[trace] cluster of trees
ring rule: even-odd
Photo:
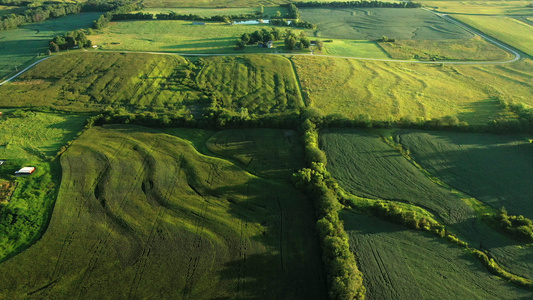
[[[256,31],[251,34],[245,33],[237,40],[236,45],[236,49],[244,49],[246,45],[254,45],[258,43],[266,43],[270,41],[276,41],[282,39],[282,34],[280,30],[272,27],[270,31],[264,28]]]
[[[80,13],[82,10],[82,6],[77,4],[46,4],[41,6],[29,8],[18,14],[11,14],[0,17],[0,30],[12,29],[24,24],[43,21],[51,18],[55,18],[67,15],[72,14]]]
[[[390,38],[386,36],[382,36],[381,38],[376,41],[381,42],[389,42],[393,43],[397,40],[394,38]]]
[[[109,22],[113,21],[113,16],[116,14],[125,14],[130,12],[133,11],[141,9],[141,6],[135,3],[130,3],[123,5],[117,6],[113,9],[100,16],[98,19],[93,22],[93,26],[91,26],[95,29],[100,29],[108,26]],[[111,6],[114,7],[116,6]]]
[[[68,32],[67,34],[56,36],[49,43],[49,48],[51,52],[58,52],[61,50],[65,50],[76,46],[81,47],[92,47],[92,41],[87,38],[84,29]]]
[[[280,18],[275,18],[271,19],[269,24],[277,26],[288,26],[295,27],[312,29],[316,28],[316,25],[309,22],[298,19],[297,20],[289,21],[283,18],[279,19]]]
[[[313,123],[307,118],[302,127],[304,136],[306,159],[309,167],[301,170],[293,175],[293,181],[296,186],[307,193],[314,203],[317,220],[317,229],[322,248],[322,256],[326,271],[330,299],[364,299],[366,290],[363,284],[363,277],[357,266],[354,255],[349,248],[349,239],[337,212],[342,208],[331,186],[336,184],[325,168],[325,153],[317,154],[319,150],[318,145],[318,133]]]
[[[338,8],[370,8],[374,7],[379,8],[419,8],[423,6],[419,3],[409,1],[407,2],[391,2],[371,1],[367,1],[363,0],[361,1],[346,1],[324,2],[315,1],[305,2],[293,2],[298,7],[315,7]]]
[[[310,46],[310,42],[303,31],[301,31],[299,36],[291,30],[287,30],[285,34],[285,40],[284,38],[285,47],[289,50],[295,50],[305,48],[309,48]]]
[[[498,97],[498,101],[501,107],[507,110],[517,116],[517,119],[502,118],[493,120],[488,123],[489,130],[495,132],[533,132],[533,109],[527,107],[521,103],[512,103]]]
[[[518,216],[514,215],[509,215],[505,208],[503,206],[496,215],[492,216],[489,220],[503,231],[518,239],[523,240],[529,242],[533,242],[533,221],[521,215]]]
[[[288,12],[287,17],[293,19],[297,20],[300,18],[300,14],[298,9],[297,6],[292,3],[286,5],[288,9]]]

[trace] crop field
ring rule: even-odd
[[[435,9],[439,12],[465,14],[502,15],[526,15],[531,14],[531,8],[525,7],[531,3],[530,1],[452,1],[429,1],[421,0],[420,3],[429,8]]]
[[[349,235],[351,249],[355,252],[360,268],[364,275],[364,283],[367,289],[366,299],[472,299],[524,299],[532,297],[532,293],[520,289],[492,275],[476,260],[462,249],[454,245],[449,244],[429,234],[405,229],[405,227],[382,221],[378,219],[345,211],[342,215],[345,227]]]
[[[499,61],[512,59],[512,55],[491,43],[479,37],[467,40],[398,40],[394,43],[386,42],[380,42],[379,44],[392,58],[404,60],[412,59],[423,60],[438,60],[479,61]]]
[[[26,251],[0,265],[0,293],[7,298],[33,297],[38,298],[55,298],[73,294],[80,298],[109,297],[147,298],[151,297],[208,299],[219,298],[322,298],[326,297],[318,246],[315,236],[312,204],[288,185],[265,180],[250,174],[228,161],[199,154],[188,141],[147,128],[132,126],[111,126],[106,128],[96,127],[88,130],[62,155],[63,180],[49,229],[40,241]]]
[[[403,117],[414,119],[420,118],[425,119],[439,118],[451,115],[471,124],[485,124],[489,121],[501,116],[504,112],[494,97],[498,96],[531,106],[533,105],[533,62],[529,60],[520,61],[512,64],[494,65],[464,66],[411,64],[363,61],[317,57],[293,57],[293,61],[304,92],[313,107],[318,108],[324,115],[337,114],[350,118],[363,114],[374,120],[397,120]]]
[[[93,21],[96,20],[101,13],[83,13],[81,14],[71,15],[38,23],[23,25],[18,28],[4,31],[0,31],[0,79],[15,71],[16,66],[21,71],[22,66],[39,56],[45,55],[49,47],[47,43],[55,36],[73,30],[90,27]]]
[[[0,105],[7,107],[50,107],[72,111],[98,111],[111,107],[116,108],[120,107],[132,110],[143,110],[148,107],[154,110],[180,112],[184,114],[199,113],[215,98],[220,107],[248,114],[279,112],[297,109],[303,105],[293,70],[288,60],[280,56],[243,56],[202,58],[202,69],[196,79],[194,64],[184,58],[176,55],[164,55],[133,53],[78,52],[74,54],[56,56],[39,64],[10,83],[0,87]]]
[[[204,53],[238,53],[234,50],[236,41],[243,33],[252,33],[263,28],[270,30],[271,26],[265,25],[229,25],[222,23],[206,23],[206,25],[192,25],[193,21],[155,20],[151,21],[130,21],[112,22],[109,27],[102,29],[102,33],[91,36],[91,40],[105,50],[157,51],[201,54]],[[266,49],[255,47],[247,47],[245,52],[256,53],[271,53],[277,49]]]
[[[473,196],[496,209],[505,206],[510,214],[522,214],[529,218],[533,218],[533,204],[530,200],[533,196],[531,188],[533,180],[529,175],[533,165],[533,158],[530,154],[533,147],[530,141],[533,137],[529,135],[505,135],[446,132],[418,132],[406,132],[399,135],[402,144],[410,150],[415,160],[433,174],[450,185]]]
[[[303,147],[296,132],[291,130],[257,129],[240,129],[238,130],[227,130],[218,132],[207,141],[207,148],[212,152],[218,155],[233,159],[238,162],[246,169],[254,173],[258,173],[261,177],[272,178],[279,178],[287,180],[296,171],[304,167],[303,162]]]
[[[324,47],[321,54],[330,55],[353,57],[373,58],[384,59],[389,59],[390,57],[387,52],[382,49],[378,43],[372,41],[356,40],[348,40],[344,39],[342,40],[333,40],[332,42],[324,43]],[[317,49],[317,53],[319,52]]]
[[[318,25],[318,28],[313,32],[314,36],[324,38],[333,38],[363,40],[376,40],[384,36],[399,39],[434,40],[455,39],[468,39],[474,36],[457,25],[447,22],[430,12],[419,9],[372,8],[336,9],[308,8],[301,8],[300,12],[302,19]]]
[[[295,75],[289,60],[280,56],[263,56],[256,55],[252,56],[211,57],[202,59],[203,66],[196,79],[198,86],[202,89],[213,93],[217,99],[217,103],[222,107],[237,111],[245,107],[248,113],[267,113],[291,111],[304,105],[300,94]]]
[[[533,26],[510,17],[486,16],[478,16],[458,15],[453,17],[465,23],[518,49],[531,56],[533,56]]]

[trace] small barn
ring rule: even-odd
[[[273,48],[274,44],[275,43],[271,40],[270,40],[266,43],[266,47],[269,48]]]
[[[15,175],[27,175],[31,174],[35,171],[35,167],[24,167],[19,170],[15,172]]]

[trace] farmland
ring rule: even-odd
[[[498,47],[486,41],[479,37],[474,38],[466,40],[398,40],[395,43],[383,42],[378,43],[392,58],[404,60],[414,59],[421,60],[447,60],[470,61],[499,61],[508,60],[512,58],[510,54]]]
[[[531,14],[531,8],[525,7],[531,2],[527,1],[454,1],[424,1],[420,1],[423,5],[441,12],[449,13],[470,14],[495,15],[526,15]]]
[[[247,130],[228,130],[219,132],[212,136],[207,142],[207,148],[214,153],[237,161],[245,168],[264,177],[287,179],[291,176],[293,172],[303,167],[303,148],[295,131],[264,129],[249,129]]]
[[[166,20],[164,21],[130,21],[112,22],[108,28],[103,29],[101,34],[91,36],[92,41],[106,50],[156,51],[202,54],[203,53],[237,53],[234,49],[236,40],[244,33],[250,33],[263,28],[270,29],[271,26],[265,25],[236,25],[232,26],[222,23],[206,23],[206,25],[192,25],[192,21],[178,21]],[[247,47],[246,50],[250,52],[264,52],[269,53],[275,49],[264,49],[256,47]]]
[[[307,57],[293,57],[293,61],[302,85],[303,92],[308,98],[312,107],[319,109],[324,115],[337,114],[350,118],[363,115],[373,120],[397,120],[401,118],[422,119],[440,118],[451,115],[472,125],[484,124],[493,119],[500,117],[505,113],[493,97],[500,97],[533,106],[533,87],[531,81],[533,64],[529,59],[512,64],[500,65],[461,66],[410,64],[348,60],[339,58]]]
[[[124,54],[118,53],[80,53],[53,57],[20,76],[15,82],[2,86],[0,105],[15,107],[50,107],[72,111],[98,111],[107,108],[124,108],[130,110],[142,110],[148,107],[153,110],[179,112],[183,114],[198,113],[211,104],[223,108],[240,112],[244,109],[250,114],[259,113],[281,112],[296,109],[303,105],[290,63],[286,58],[272,56],[264,58],[255,56],[202,59],[198,78],[194,78],[197,67],[183,57],[172,55],[159,55],[135,53]],[[263,97],[271,101],[259,101]]]
[[[48,42],[56,35],[69,31],[88,27],[92,24],[93,20],[97,19],[100,13],[81,13],[83,14],[71,15],[56,19],[51,19],[43,22],[24,25],[16,29],[4,31],[0,31],[0,79],[13,72],[17,66],[20,71],[22,66],[35,58],[39,55],[45,55],[49,47]]]
[[[219,15],[237,15],[254,14],[261,11],[259,5],[256,7],[235,7],[227,8],[229,7],[211,8],[193,8],[189,7],[183,8],[176,7],[170,8],[154,8],[150,7],[145,9],[141,12],[147,13],[151,13],[155,14],[162,13],[168,13],[170,10],[178,14],[190,14],[208,17]],[[275,15],[278,10],[284,15],[287,11],[286,7],[274,6],[267,6],[263,8],[263,14],[270,16]]]
[[[371,8],[337,9],[307,8],[301,8],[300,12],[303,19],[318,25],[317,30],[313,32],[314,36],[324,38],[331,38],[361,40],[376,40],[384,36],[400,39],[433,40],[456,39],[468,39],[473,37],[473,35],[461,28],[438,17],[430,12],[418,9]]]
[[[164,298],[174,295],[193,298],[238,297],[274,297],[305,298],[324,294],[317,246],[313,231],[312,207],[300,194],[285,184],[275,183],[253,176],[227,161],[201,155],[184,140],[142,127],[122,126],[90,129],[73,144],[61,159],[64,175],[53,217],[48,231],[35,246],[0,266],[5,271],[0,273],[3,296],[14,298],[29,294],[35,297],[55,297],[66,294],[86,297],[147,297],[154,294]],[[169,272],[169,265],[175,271]]]
[[[349,234],[351,249],[357,253],[362,272],[365,276],[365,285],[367,289],[366,299],[512,299],[531,297],[530,293],[517,289],[485,271],[482,265],[464,252],[461,248],[443,242],[431,235],[406,229],[402,226],[396,225],[363,215],[347,212],[342,215],[347,230]]]
[[[533,26],[530,25],[510,17],[486,16],[477,16],[459,15],[461,16],[453,16],[463,22],[492,36],[518,49],[531,56],[533,56]]]

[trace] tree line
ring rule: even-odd
[[[503,231],[516,238],[528,242],[533,242],[533,221],[521,215],[518,216],[514,215],[509,215],[506,209],[503,206],[496,215],[490,216],[485,216],[485,218],[490,223],[496,226]]]
[[[4,16],[0,17],[0,30],[5,30],[17,28],[18,26],[29,23],[40,22],[52,18],[56,18],[67,15],[72,14],[80,13],[82,10],[82,6],[78,4],[46,4],[41,6],[29,8],[18,14],[11,14]]]
[[[419,3],[413,2],[393,2],[371,1],[367,1],[364,0],[360,1],[345,1],[323,2],[314,1],[306,2],[294,2],[295,7],[309,7],[338,8],[400,8],[419,8],[423,6]]]

